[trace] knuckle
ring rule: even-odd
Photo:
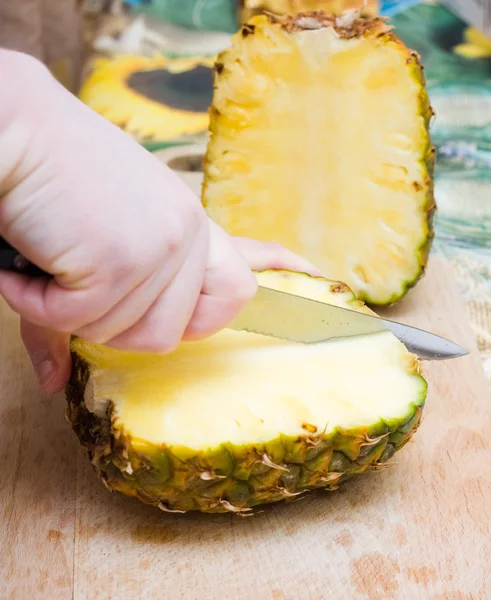
[[[254,277],[251,272],[251,276],[246,278],[242,284],[238,287],[237,294],[238,299],[242,302],[246,302],[252,299],[256,295],[258,286],[256,281]]]
[[[166,252],[169,255],[177,253],[182,247],[185,244],[189,234],[194,234],[191,221],[185,224],[184,219],[175,219],[174,221],[168,229],[165,236]]]
[[[234,305],[239,309],[241,308],[257,294],[257,282],[251,271],[248,276],[240,278],[240,279],[233,288],[229,298],[230,303]]]
[[[189,247],[195,242],[199,232],[206,225],[206,221],[204,217],[204,212],[202,208],[193,206],[189,203],[185,203],[177,215],[168,222],[165,231],[165,249],[167,255],[172,255],[181,251],[183,247]]]
[[[91,262],[89,270],[97,281],[97,288],[111,287],[107,291],[109,297],[115,294],[121,296],[126,292],[131,284],[141,277],[144,264],[135,249],[135,244],[123,244],[117,240],[104,252],[104,256],[113,257],[101,264],[94,258]]]

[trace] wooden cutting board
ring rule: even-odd
[[[483,600],[491,598],[491,403],[474,340],[449,272],[434,259],[425,280],[389,315],[444,335],[473,350],[469,357],[425,366],[431,389],[422,424],[412,443],[396,455],[394,467],[360,477],[334,493],[321,492],[293,503],[270,506],[252,518],[245,519],[232,515],[170,515],[123,497],[112,495],[99,483],[64,418],[64,397],[40,395],[19,339],[17,318],[0,304],[0,598],[25,600],[140,599],[257,599],[454,600]]]

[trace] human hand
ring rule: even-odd
[[[0,50],[0,80],[12,82],[0,95],[0,233],[29,260],[54,276],[49,281],[8,273],[0,273],[0,293],[21,318],[21,334],[44,390],[57,391],[65,385],[70,372],[69,339],[71,334],[116,348],[162,352],[172,351],[180,341],[203,338],[226,326],[257,290],[251,269],[286,268],[315,271],[311,265],[280,247],[242,239],[234,240],[208,219],[198,199],[173,172],[126,135],[65,91],[38,62],[21,54]]]
[[[46,392],[56,392],[63,388],[67,381],[71,370],[71,363],[69,351],[69,336],[54,330],[39,327],[21,318],[21,332],[24,343],[34,365],[41,385]],[[251,269],[258,271],[269,269],[286,269],[308,273],[314,276],[322,274],[316,268],[306,261],[280,245],[272,243],[262,243],[258,241],[245,238],[234,238],[237,248],[247,261]]]

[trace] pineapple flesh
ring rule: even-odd
[[[418,55],[405,47],[382,18],[358,18],[349,13],[339,17],[317,12],[287,17],[264,15],[253,17],[234,37],[232,45],[217,58],[213,104],[210,110],[210,138],[204,163],[203,203],[210,217],[231,234],[278,242],[313,262],[329,278],[346,282],[359,298],[373,305],[387,305],[401,298],[423,275],[433,237],[433,168],[435,151],[430,141],[429,125],[432,112]]]
[[[334,489],[351,476],[380,467],[413,436],[419,424],[427,387],[417,360],[390,331],[312,345],[298,344],[255,334],[226,329],[200,342],[183,342],[172,354],[161,355],[120,351],[74,339],[72,345],[74,368],[67,392],[69,418],[82,444],[87,448],[92,465],[107,487],[168,511],[235,512],[247,515],[254,506],[287,499],[316,488]],[[284,271],[268,271],[255,274],[260,284],[364,312],[372,313],[345,285],[322,278]]]

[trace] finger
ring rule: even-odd
[[[274,242],[263,242],[247,238],[239,237],[235,237],[234,240],[238,249],[244,257],[252,271],[275,270],[289,270],[297,272],[303,272],[313,276],[323,276],[322,272],[314,265],[302,257],[298,255],[281,245]]]
[[[107,272],[106,280],[99,275],[98,285],[88,281],[85,286],[81,281],[76,288],[62,287],[55,278],[33,278],[16,273],[0,272],[0,293],[13,310],[33,324],[60,331],[87,335],[88,340],[96,342],[101,335],[111,337],[135,323],[146,310],[183,264],[193,239],[191,235],[191,240],[183,244],[168,256],[163,251],[161,259],[155,257],[149,265],[143,261],[145,268],[138,264],[131,268],[132,262],[119,255],[120,264],[111,272],[107,263],[102,269],[94,265],[94,270],[98,269]],[[147,293],[146,304],[135,304],[143,301]],[[107,335],[103,331],[103,323],[108,330]],[[134,294],[135,289],[140,287],[140,293]],[[206,224],[200,229],[207,230]],[[159,273],[159,277],[154,277],[154,273]],[[122,276],[116,281],[118,273]]]
[[[253,273],[231,237],[217,225],[210,220],[210,242],[206,270],[202,290],[194,313],[183,335],[184,340],[195,340],[204,338],[222,329],[237,315],[256,292],[257,286]]]
[[[69,346],[70,338],[68,334],[62,333],[30,323],[24,319],[21,319],[21,333],[22,339],[33,366],[40,385],[45,392],[52,393],[60,391],[67,384],[71,371],[71,360]]]
[[[239,273],[243,263],[238,258],[237,253],[241,254],[244,260],[253,271],[261,271],[271,269],[278,270],[282,269],[307,273],[313,276],[322,276],[321,271],[309,262],[278,243],[267,243],[247,238],[237,237],[231,238],[213,223],[212,228],[215,233],[211,247],[214,253],[205,277],[205,285],[197,305],[195,313],[184,334],[183,338],[187,340],[198,340],[213,334],[223,328],[235,318],[248,300],[254,295],[257,285]]]
[[[124,296],[119,302],[100,318],[77,330],[74,333],[88,341],[95,343],[106,344],[109,340],[113,340],[138,323],[162,294],[166,293],[166,289],[186,260],[186,254],[191,250],[184,244],[176,254],[168,260],[163,262],[150,276]],[[204,247],[202,251],[198,250],[201,254],[206,254],[206,241],[204,235],[197,235],[193,244],[202,243]]]
[[[106,294],[100,298],[101,294],[91,289],[71,290],[60,287],[55,279],[41,278],[34,278],[16,273],[6,272],[0,272],[0,294],[14,311],[33,324],[50,329],[54,329],[68,333],[75,331],[93,319],[99,318],[117,302],[118,298],[114,293],[112,295]],[[54,310],[54,305],[61,310]],[[94,302],[94,296],[99,302]]]
[[[126,331],[139,321],[164,291],[168,282],[167,274],[161,271],[157,271],[126,295],[102,317],[74,331],[74,335],[92,343],[103,344]]]
[[[183,266],[175,277],[137,323],[119,335],[107,341],[106,345],[113,348],[161,353],[167,353],[175,349],[181,340],[184,332],[194,312],[203,284],[208,244],[208,231],[204,227],[198,234],[198,238]]]

